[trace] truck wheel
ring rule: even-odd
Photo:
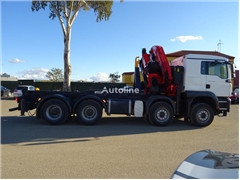
[[[102,109],[101,105],[97,102],[93,100],[87,100],[78,105],[76,115],[77,113],[77,120],[82,123],[86,125],[91,125],[95,124],[101,119],[102,115]]]
[[[211,124],[214,118],[214,114],[213,110],[209,105],[204,103],[199,103],[201,104],[196,104],[192,107],[190,115],[190,119],[193,124],[197,126],[204,127],[205,127]]]
[[[41,113],[42,119],[46,121],[48,123],[53,125],[57,125],[62,123],[67,120],[67,119],[69,116],[69,111],[67,105],[62,101],[58,99],[49,99],[51,100],[47,100],[42,106],[41,109]]]
[[[149,119],[148,115],[144,115],[143,118],[143,119],[147,124],[151,124],[150,120]]]
[[[151,123],[157,126],[165,126],[172,122],[173,118],[173,111],[172,107],[168,104],[164,102],[156,102],[158,103],[154,103],[150,108],[149,113],[149,119]]]

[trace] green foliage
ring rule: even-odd
[[[93,9],[94,12],[97,17],[96,20],[98,22],[102,20],[108,20],[112,13],[111,8],[112,10],[113,1],[87,1],[82,0],[76,1],[35,1],[33,0],[32,3],[31,7],[32,11],[38,11],[41,9],[45,10],[48,5],[50,10],[49,18],[53,19],[58,16],[60,16],[65,19],[70,17],[71,16],[77,11],[83,10],[86,11]]]
[[[96,22],[100,21],[104,19],[105,20],[109,20],[109,16],[110,17],[112,13],[111,8],[112,10],[113,1],[89,1],[88,3],[90,8],[92,8],[93,9],[95,14],[97,17]]]
[[[46,76],[50,81],[57,82],[62,82],[64,78],[63,79],[63,74],[62,69],[54,68],[51,69],[51,70],[47,72]]]
[[[10,77],[10,75],[6,73],[4,73],[0,76],[3,77]]]
[[[120,76],[119,74],[118,76],[118,72],[114,72],[116,73],[111,73],[109,74],[110,82],[115,83],[121,81],[119,80]]]

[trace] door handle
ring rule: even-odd
[[[206,89],[209,89],[210,88],[210,84],[206,84]]]

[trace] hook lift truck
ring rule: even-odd
[[[156,126],[166,126],[175,118],[184,118],[185,121],[189,121],[196,126],[205,127],[211,124],[215,116],[227,116],[227,112],[230,112],[230,106],[231,100],[229,99],[232,89],[232,80],[235,76],[233,66],[227,58],[212,55],[192,54],[187,54],[168,62],[162,46],[153,46],[148,53],[144,47],[142,50],[142,56],[139,61],[139,57],[135,57],[135,67],[133,91],[128,90],[126,93],[115,88],[115,91],[109,91],[105,88],[102,90],[89,90],[77,92],[53,91],[33,91],[23,90],[23,96],[17,99],[18,107],[10,108],[9,111],[20,110],[22,115],[30,110],[36,109],[36,118],[41,119],[52,125],[60,124],[67,120],[73,114],[77,120],[83,124],[88,125],[96,124],[101,118],[104,109],[107,115],[116,114],[124,114],[128,116],[142,117]],[[144,81],[140,82],[140,73],[142,74]]]

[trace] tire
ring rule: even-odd
[[[143,119],[147,124],[151,124],[150,120],[149,119],[148,115],[144,115],[143,118]]]
[[[3,91],[1,91],[1,97],[3,97]]]
[[[41,112],[42,119],[48,123],[48,124],[55,125],[61,124],[66,121],[69,116],[69,110],[67,106],[62,100],[56,99],[49,99],[51,100],[47,100],[42,106],[41,109],[40,113]]]
[[[205,127],[211,124],[214,118],[214,112],[212,108],[207,104],[203,103],[199,103],[201,104],[196,104],[192,107],[190,115],[190,120],[195,126],[204,127]]]
[[[150,122],[154,125],[159,126],[165,126],[172,122],[173,118],[173,111],[172,107],[168,104],[164,102],[158,102],[156,103],[155,103],[150,107],[149,114],[148,114]]]
[[[85,101],[84,101],[78,105],[76,113],[77,115],[77,120],[85,125],[93,125],[95,124],[101,119],[102,115],[102,109],[101,105],[97,102],[93,100],[87,100]]]

